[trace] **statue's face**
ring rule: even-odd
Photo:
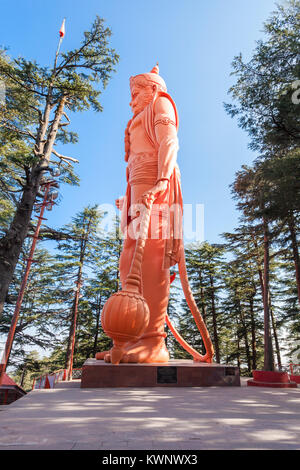
[[[154,96],[156,89],[155,85],[146,85],[142,86],[140,85],[134,84],[132,88],[131,89],[131,99],[130,106],[134,115],[135,115],[141,112],[152,100]]]

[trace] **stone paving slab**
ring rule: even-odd
[[[97,389],[59,388],[47,390],[35,390],[0,411],[0,450],[180,450],[221,450],[282,449],[291,450],[300,449],[300,389],[278,389],[243,387],[221,387],[113,389]]]

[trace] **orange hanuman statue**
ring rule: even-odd
[[[141,74],[130,78],[131,100],[130,105],[134,116],[128,123],[125,133],[125,159],[128,164],[126,171],[127,179],[127,187],[126,194],[123,198],[116,200],[117,207],[122,211],[121,226],[125,235],[123,248],[120,259],[120,275],[122,286],[124,285],[131,266],[136,245],[136,236],[140,221],[138,209],[141,205],[150,208],[150,199],[155,200],[151,212],[148,236],[144,248],[141,274],[143,295],[148,305],[150,313],[149,321],[141,337],[134,341],[127,341],[123,349],[121,362],[146,363],[167,363],[170,357],[165,344],[166,335],[164,328],[166,322],[179,342],[193,357],[195,361],[212,362],[213,348],[209,335],[192,295],[187,277],[182,236],[182,199],[179,168],[176,162],[178,147],[177,131],[178,127],[178,116],[175,103],[167,92],[166,84],[159,74],[158,66],[154,66],[150,73]],[[186,299],[202,336],[207,353],[203,356],[187,344],[172,325],[166,313],[168,304],[170,283],[170,267],[178,264],[180,277]],[[96,358],[111,362],[111,351],[97,353]]]

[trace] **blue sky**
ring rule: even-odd
[[[101,114],[90,111],[71,116],[72,123],[70,127],[79,134],[79,144],[56,147],[61,153],[77,158],[81,163],[75,167],[81,179],[80,187],[61,186],[62,199],[60,205],[47,215],[49,225],[57,228],[70,221],[71,217],[88,204],[110,204],[125,191],[124,130],[131,116],[130,109],[129,76],[150,71],[157,61],[170,93],[177,104],[180,122],[178,163],[181,171],[184,202],[188,204],[204,204],[205,216],[204,238],[212,243],[221,241],[220,234],[225,231],[233,231],[237,224],[239,215],[232,200],[229,187],[242,164],[250,164],[256,155],[247,148],[249,138],[224,111],[223,102],[229,102],[228,89],[234,82],[234,77],[230,77],[231,63],[235,55],[241,52],[245,58],[250,58],[255,45],[255,41],[263,37],[262,26],[276,6],[273,0],[144,0],[53,0],[49,2],[34,0],[1,0],[0,5],[0,45],[8,47],[12,57],[21,56],[35,60],[42,65],[52,65],[58,41],[58,32],[62,19],[66,16],[66,33],[61,50],[66,51],[79,45],[84,31],[89,29],[96,15],[105,19],[113,34],[110,43],[121,57],[113,76],[102,96],[101,102],[104,109]]]

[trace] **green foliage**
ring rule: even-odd
[[[250,148],[263,152],[275,152],[293,150],[299,146],[300,132],[300,117],[298,100],[295,101],[299,88],[296,81],[300,79],[299,49],[300,37],[300,4],[298,0],[289,0],[283,5],[279,5],[268,21],[264,25],[265,39],[257,42],[253,56],[248,63],[244,62],[241,54],[234,58],[232,65],[233,70],[232,75],[237,76],[237,81],[229,90],[232,97],[239,104],[226,104],[225,108],[232,117],[238,116],[239,126],[247,131],[251,138]]]
[[[105,89],[112,74],[115,71],[114,66],[118,63],[119,58],[114,49],[108,48],[108,41],[112,34],[110,29],[104,25],[104,20],[97,16],[90,30],[84,33],[84,37],[80,47],[66,53],[61,53],[61,61],[53,72],[54,77],[48,75],[48,79],[53,80],[53,97],[59,96],[63,93],[68,96],[68,107],[73,111],[83,111],[91,106],[96,111],[102,111],[102,107],[98,98],[102,92],[93,86],[100,82]]]
[[[54,329],[53,317],[55,313],[55,306],[53,294],[55,290],[55,281],[54,258],[46,249],[36,249],[35,254],[35,262],[32,266],[27,283],[27,288],[24,295],[21,312],[16,330],[12,356],[10,360],[10,364],[15,364],[23,357],[28,347],[38,347],[42,349],[48,349],[50,343],[56,345],[56,337]],[[26,265],[26,259],[28,258],[30,247],[28,241],[24,246],[22,255],[16,269],[13,281],[10,287],[7,303],[3,315],[0,320],[0,333],[6,336],[9,329],[17,298]]]

